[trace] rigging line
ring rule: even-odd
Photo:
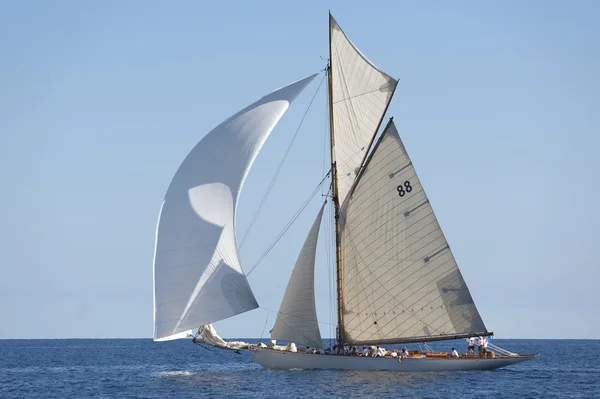
[[[268,311],[278,313],[276,314],[282,313],[280,314],[292,316],[296,318],[305,320],[310,321],[316,321],[319,323],[321,323],[329,325],[330,323],[316,319],[299,316],[296,314],[278,311],[260,306],[260,308]]]
[[[244,244],[256,221],[271,191],[288,156],[294,142],[302,126],[306,116],[318,92],[321,87],[326,75],[325,73],[307,108],[300,122],[298,127],[295,132],[289,145],[285,152],[264,196],[263,197],[259,206],[249,226],[244,234],[240,243],[239,248],[241,249]]]
[[[205,343],[199,342],[195,340],[192,341],[192,342],[197,345],[198,345],[202,348],[207,350],[211,352],[214,350],[212,349],[207,347]]]
[[[268,322],[269,317],[269,313],[267,311],[267,315],[263,329],[261,333],[260,339],[261,341],[264,335],[264,332],[266,328],[266,326]]]
[[[268,254],[283,236],[299,216],[302,212],[308,205],[312,199],[319,190],[321,186],[327,179],[331,172],[330,170],[323,178],[301,206],[299,210],[295,213],[291,220],[285,225],[283,229],[271,244],[265,251],[261,256],[258,261],[254,264],[250,270],[246,275],[247,278],[255,269]]]

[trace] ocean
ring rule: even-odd
[[[539,358],[514,366],[493,371],[442,373],[417,373],[301,370],[291,371],[266,370],[254,362],[248,353],[241,354],[195,345],[188,340],[155,343],[150,339],[65,339],[61,340],[0,340],[0,398],[285,398],[460,398],[464,397],[483,398],[600,398],[600,340],[492,340],[494,344],[518,353],[542,353]],[[467,351],[464,341],[432,344],[433,349],[446,350],[455,345],[460,352]]]

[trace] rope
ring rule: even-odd
[[[321,186],[326,180],[330,174],[330,172],[328,172],[305,201],[300,208],[294,215],[290,221],[285,225],[283,229],[271,244],[265,251],[258,260],[252,267],[246,275],[248,277],[262,261],[268,254],[283,236],[299,216],[302,212],[308,205]]]
[[[207,345],[200,342],[198,342],[194,340],[192,342],[197,345],[198,345],[202,348],[211,352],[213,351],[213,349],[209,348],[206,346],[204,345]]]
[[[267,308],[260,306],[259,308],[272,312],[279,314],[280,313],[286,315],[292,316],[299,319],[307,320],[312,321],[316,321],[319,323],[321,323],[329,325],[330,323],[316,319],[305,317],[299,316],[296,314],[289,313],[285,312],[281,312],[281,310],[275,310]]]
[[[488,346],[497,352],[509,356],[516,356],[516,354],[491,343],[488,343]]]
[[[267,311],[267,316],[265,322],[262,332],[261,331],[260,341],[262,341],[262,337],[263,338],[267,323],[268,323],[269,314]]]
[[[262,199],[257,211],[256,211],[250,224],[243,236],[239,246],[240,250],[244,244],[258,217],[261,212],[264,205],[271,191],[288,156],[292,146],[302,126],[306,116],[311,107],[316,96],[318,92],[321,87],[323,82],[326,75],[324,75],[306,110],[294,135],[283,156],[266,192]]]

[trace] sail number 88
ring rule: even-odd
[[[406,193],[410,193],[412,191],[412,187],[409,181],[405,181],[405,182],[397,187],[397,190],[400,197],[403,197]]]

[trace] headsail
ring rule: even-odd
[[[398,82],[379,69],[366,58],[350,41],[330,14],[330,36],[332,101],[335,144],[335,155],[337,168],[338,190],[339,203],[343,204],[347,194],[355,180],[356,176],[385,113]]]
[[[319,230],[325,204],[323,204],[311,228],[299,255],[293,270],[274,326],[271,332],[271,338],[293,342],[315,347],[322,347],[322,341],[317,319],[314,288],[314,271],[316,250]]]
[[[341,241],[343,264],[343,311],[346,342],[359,344],[416,341],[418,336],[424,340],[463,334],[486,333],[486,328],[478,312],[409,157],[398,134],[394,122],[390,122],[382,134],[367,162],[348,200]]]
[[[259,307],[241,268],[236,245],[235,230],[235,214],[238,198],[245,179],[254,160],[271,131],[292,102],[316,75],[312,75],[269,94],[226,120],[205,136],[188,155],[177,171],[167,191],[160,212],[156,235],[154,262],[154,340],[166,340],[180,337],[179,333]]]

